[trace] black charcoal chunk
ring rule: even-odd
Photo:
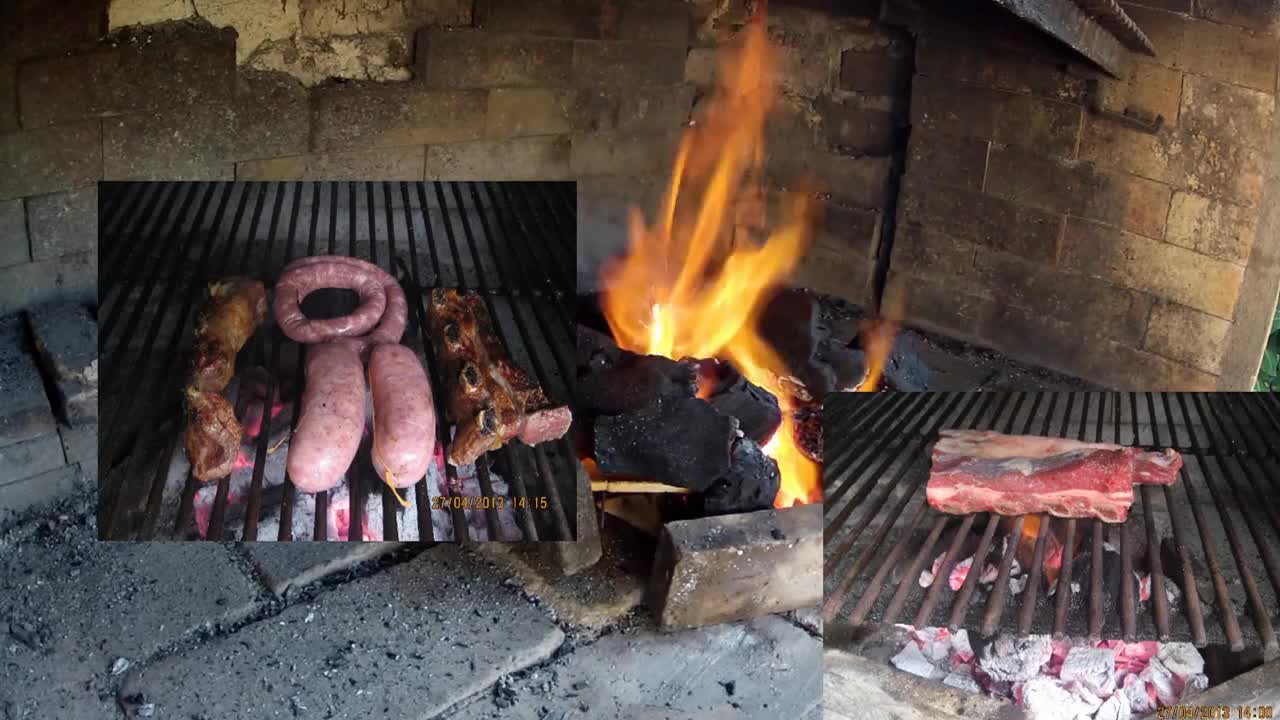
[[[750,512],[771,508],[779,490],[780,474],[775,460],[764,454],[760,446],[748,438],[742,437],[734,444],[729,472],[725,477],[716,480],[709,489],[697,499],[701,502],[703,514],[707,516]]]
[[[706,491],[715,480],[728,474],[733,443],[738,431],[736,420],[719,412],[706,403],[695,398],[663,399],[638,412],[602,417],[596,421],[594,436],[594,457],[601,472],[607,475],[643,478],[700,492]]]

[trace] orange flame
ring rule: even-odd
[[[756,321],[771,290],[782,284],[798,265],[809,241],[809,200],[798,195],[789,202],[785,219],[762,244],[734,237],[734,217],[740,201],[762,199],[763,141],[766,118],[774,101],[776,52],[769,40],[761,11],[743,32],[741,48],[723,55],[719,83],[702,116],[683,136],[674,164],[671,180],[656,222],[650,227],[638,210],[631,210],[628,253],[605,269],[603,309],[617,343],[628,350],[674,358],[720,358],[733,364],[747,379],[775,394],[782,405],[784,423],[765,448],[778,463],[783,483],[774,504],[780,507],[822,500],[818,469],[796,446],[789,394],[780,381],[789,374],[781,360],[756,331]]]
[[[869,392],[878,390],[886,361],[893,348],[893,342],[905,309],[905,290],[897,291],[889,290],[882,301],[879,317],[865,321],[862,328],[862,345],[865,355],[867,367],[867,375],[860,385],[856,388],[856,392]]]

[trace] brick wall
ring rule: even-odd
[[[733,36],[749,16],[744,3],[690,3],[683,0],[547,0],[535,3],[489,0],[476,3],[471,28],[426,27],[415,35],[414,81],[400,83],[343,82],[307,89],[290,77],[237,68],[235,32],[174,22],[106,37],[106,0],[63,2],[52,20],[45,2],[5,3],[0,58],[0,315],[59,296],[92,296],[96,285],[94,182],[104,179],[582,179],[585,202],[602,197],[652,208],[667,176],[679,130],[716,73],[712,46]],[[827,213],[800,281],[865,303],[885,205],[890,152],[901,121],[904,48],[871,20],[874,2],[832,5],[847,16],[781,5],[772,8],[771,28],[784,47],[786,80],[778,120],[771,129],[769,169],[777,189],[810,172],[826,180]]]
[[[909,321],[1103,384],[1126,388],[1242,389],[1251,384],[1265,335],[1259,315],[1270,316],[1276,298],[1275,237],[1262,217],[1276,179],[1274,150],[1278,11],[1268,3],[1198,2],[1194,13],[1187,0],[1126,8],[1155,44],[1157,58],[1134,56],[1126,78],[1111,81],[1069,60],[1001,36],[967,37],[942,26],[919,27],[910,108],[912,126],[888,281],[909,291]],[[1150,134],[1089,110],[1091,96],[1107,111],[1138,110],[1165,118],[1162,129]]]

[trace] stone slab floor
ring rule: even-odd
[[[606,622],[563,609],[489,554],[451,546],[266,546],[219,544],[100,543],[96,539],[90,507],[82,502],[22,522],[0,537],[0,718],[172,718],[210,720],[225,718],[514,718],[534,720],[585,718],[818,718],[820,711],[821,641],[803,621],[784,615],[672,634],[657,632],[644,608],[622,602]]]

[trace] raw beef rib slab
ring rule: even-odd
[[[1088,443],[1058,438],[1006,435],[989,431],[943,430],[932,451],[932,465],[926,493],[929,505],[950,515],[984,512],[1012,515],[1046,512],[1057,517],[1098,518],[1108,522],[1124,522],[1134,499],[1134,483],[1169,485],[1175,481],[1183,460],[1173,449],[1156,452],[1106,443]]]

